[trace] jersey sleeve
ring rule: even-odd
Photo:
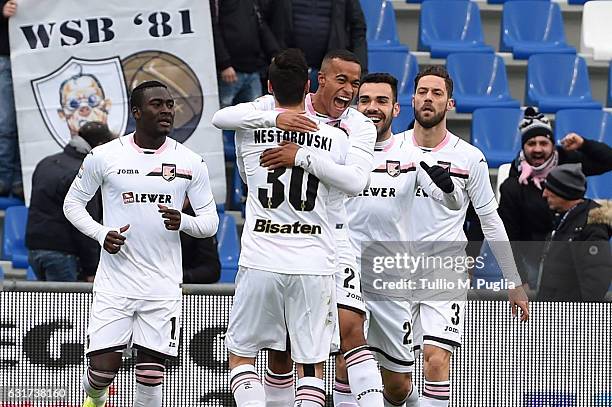
[[[371,120],[360,113],[357,113],[350,121],[350,127],[346,127],[342,122],[340,127],[346,130],[349,134],[350,148],[349,153],[355,156],[358,156],[371,163],[373,162],[374,152],[374,148],[377,137],[377,131],[375,126]],[[369,171],[373,170],[373,165],[372,167]]]
[[[238,104],[221,109],[214,114],[212,120],[212,124],[219,129],[228,130],[241,130],[263,128],[276,126],[276,119],[280,112],[276,111],[273,96],[267,95],[259,98],[252,102]]]
[[[356,262],[355,255],[352,250],[350,243],[348,231],[348,215],[344,204],[345,194],[336,189],[332,188],[328,199],[327,208],[328,221],[333,229],[334,240],[336,247],[337,259],[340,264],[346,264],[354,268],[356,267]]]
[[[468,195],[474,207],[476,213],[480,216],[485,215],[497,210],[498,205],[490,182],[488,164],[482,152],[478,151],[478,155],[473,158],[466,187]]]
[[[87,203],[92,199],[96,192],[103,184],[105,168],[106,164],[102,152],[94,150],[87,155],[77,175],[73,181],[65,198],[63,208],[64,214],[69,221],[80,231],[87,236],[97,241],[102,246],[106,236],[113,228],[104,226],[94,220],[86,209]]]
[[[210,187],[210,183],[207,166],[201,158],[199,163],[195,165],[192,172],[192,179],[188,187],[186,192],[196,216],[191,216],[182,212],[179,230],[197,238],[206,238],[214,235],[217,231],[219,220],[213,195]]]

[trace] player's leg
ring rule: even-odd
[[[423,364],[424,386],[420,401],[420,407],[448,407],[450,400],[450,360],[455,349],[461,345],[465,307],[465,301],[426,301],[421,303],[421,321],[423,332]]]
[[[333,397],[334,407],[344,407],[359,406],[350,388],[346,364],[344,358],[340,353],[335,358],[336,367],[335,368],[335,377],[333,391]]]
[[[365,305],[361,297],[360,278],[359,273],[349,266],[341,266],[340,270],[335,276],[338,307],[338,315],[340,330],[340,346],[346,367],[346,373],[336,368],[336,375],[340,384],[343,378],[347,378],[353,395],[360,406],[383,406],[382,379],[374,356],[369,349],[364,335]]]
[[[264,379],[264,387],[266,398],[266,407],[278,407],[293,406],[295,398],[293,364],[289,350],[283,352],[271,350],[268,353],[268,364],[266,373]]]
[[[182,299],[175,300],[139,300],[135,303],[136,309],[133,332],[133,347],[138,350],[135,369],[136,381],[136,392],[134,400],[134,407],[162,407],[162,388],[165,370],[165,360],[176,358],[178,354],[178,346],[181,329],[181,321]]]
[[[133,324],[132,320],[133,312],[133,301],[126,298],[102,293],[94,293],[90,314],[87,339],[87,347],[86,354],[89,359],[89,363],[82,379],[83,388],[87,396],[83,407],[99,407],[105,405],[108,394],[108,389],[115,377],[121,365],[122,351],[127,348],[132,334]]]
[[[337,307],[335,299],[335,285],[333,276],[321,275],[294,275],[290,276],[290,283],[285,288],[286,301],[285,306],[286,323],[291,343],[291,358],[296,362],[298,374],[297,390],[294,405],[304,407],[325,407],[325,384],[323,378],[323,362],[328,359],[332,343],[337,343],[338,332],[336,328],[337,316]]]
[[[368,320],[367,341],[377,358],[381,371],[384,388],[384,400],[385,406],[404,406],[413,407],[418,405],[418,392],[414,389],[412,381],[412,374],[414,370],[414,361],[411,306],[409,302],[396,300],[384,295],[367,295],[366,306],[369,312]]]
[[[248,268],[240,267],[236,281],[236,291],[229,321],[228,329],[225,339],[226,346],[229,351],[230,385],[235,400],[238,407],[265,407],[265,396],[264,389],[254,364],[257,353],[264,348],[284,350],[287,336],[285,325],[284,294],[284,280],[287,276],[275,273]]]
[[[165,370],[165,358],[158,354],[156,355],[150,353],[145,350],[138,350],[136,360],[135,370],[136,382],[136,392],[134,400],[134,407],[160,407],[162,404],[162,387]]]
[[[121,366],[122,351],[114,352],[108,352],[91,355],[89,359],[89,365],[82,379],[82,384],[87,396],[87,397],[82,407],[100,407],[105,405],[108,397],[108,390]]]

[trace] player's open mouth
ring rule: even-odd
[[[334,98],[334,106],[339,109],[343,110],[349,107],[350,101],[351,99],[345,96],[338,96]]]
[[[379,123],[383,120],[383,118],[379,116],[369,115],[367,115],[368,119],[369,117],[375,125]]]

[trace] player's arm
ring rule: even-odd
[[[73,181],[64,200],[63,210],[66,217],[77,229],[87,236],[95,240],[103,247],[107,234],[115,229],[103,225],[94,220],[86,208],[87,203],[92,199],[98,189],[102,185],[104,170],[104,160],[101,154],[94,150],[87,155],[82,165],[81,169]]]
[[[228,130],[249,130],[261,128],[277,127],[284,130],[306,132],[317,130],[317,124],[303,115],[295,112],[282,112],[275,109],[275,105],[274,98],[270,95],[265,95],[252,102],[238,104],[221,109],[214,114],[212,120],[212,124],[219,129]]]
[[[436,164],[425,162],[430,161],[427,156],[421,153],[420,157],[423,161],[415,163],[416,167],[416,171],[417,183],[429,197],[451,210],[459,210],[463,207],[459,188],[455,185],[448,171]]]
[[[521,320],[525,321],[529,318],[528,300],[523,288],[521,279],[519,275],[510,244],[503,222],[497,211],[497,202],[489,178],[488,165],[483,156],[478,158],[471,167],[466,189],[481,223],[483,233],[490,246],[492,252],[495,257],[508,284],[513,284],[516,288],[508,290],[513,315],[518,315],[518,307],[522,310]]]
[[[203,160],[193,169],[192,179],[187,190],[187,194],[196,216],[191,216],[182,212],[181,214],[179,230],[197,238],[204,238],[212,236],[216,234],[218,228],[219,220],[213,195],[210,186],[210,182],[207,167]]]

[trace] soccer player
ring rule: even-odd
[[[460,188],[462,204],[461,211],[451,211],[427,199],[424,192],[418,189],[410,216],[410,240],[414,242],[442,242],[466,241],[463,226],[466,211],[471,201],[480,219],[485,237],[489,242],[497,242],[490,246],[510,287],[517,287],[508,291],[513,316],[521,313],[521,320],[526,321],[529,315],[527,298],[522,288],[506,232],[497,211],[497,203],[490,183],[487,163],[481,151],[448,131],[446,127],[446,112],[453,109],[455,103],[452,98],[453,82],[443,66],[434,66],[422,70],[415,79],[413,102],[415,117],[414,129],[398,134],[405,141],[419,147],[441,165],[445,166]],[[449,405],[450,389],[450,358],[455,349],[460,346],[463,329],[466,293],[456,289],[455,297],[442,301],[415,301],[412,305],[414,348],[423,352],[425,385],[419,403],[421,407],[443,407]]]
[[[324,59],[319,74],[319,87],[316,93],[306,95],[305,104],[306,112],[320,121],[342,129],[347,133],[350,146],[344,163],[337,163],[320,154],[313,154],[293,143],[281,143],[281,147],[270,149],[262,155],[262,164],[271,169],[296,166],[306,170],[326,185],[330,185],[349,195],[356,195],[366,187],[372,167],[373,150],[376,139],[376,129],[371,120],[349,106],[359,87],[361,68],[358,58],[349,51],[339,50],[328,53]],[[336,281],[341,344],[340,349],[349,360],[348,375],[351,385],[362,406],[382,406],[382,380],[372,353],[368,350],[363,331],[365,307],[361,298],[359,276],[355,274],[355,261],[351,251],[340,250],[338,260],[340,264],[336,273]],[[270,96],[264,96],[251,103],[240,104],[222,109],[213,116],[213,123],[216,127],[229,130],[262,128],[275,126],[287,131],[317,131],[317,123],[296,112],[275,110],[275,99]],[[293,367],[289,354],[271,351],[269,355],[268,371],[264,380],[267,404],[271,407],[292,405],[294,397],[293,382]],[[338,222],[335,233],[346,233],[346,225]],[[340,219],[347,219],[343,205],[338,210]],[[345,288],[344,282],[349,278],[354,282]],[[340,378],[344,383],[348,378]]]
[[[291,357],[296,363],[299,377],[295,404],[303,407],[325,406],[325,390],[323,378],[323,363],[328,357],[336,329],[336,313],[334,275],[337,267],[334,229],[329,214],[337,211],[337,207],[342,205],[342,194],[299,167],[269,169],[261,166],[260,159],[263,152],[278,145],[283,140],[292,140],[311,153],[326,157],[337,162],[344,162],[350,145],[345,133],[322,122],[316,132],[291,132],[272,127],[236,131],[237,162],[241,175],[248,185],[246,215],[235,295],[225,342],[229,352],[230,384],[237,406],[266,406],[264,388],[257,375],[254,364],[257,353],[263,349],[285,350],[289,337]],[[304,97],[309,88],[308,69],[303,53],[296,49],[288,49],[276,55],[269,69],[269,90],[274,96],[278,109],[305,113]]]
[[[122,350],[130,346],[137,349],[135,372],[137,384],[134,407],[157,407],[162,405],[162,387],[165,359],[177,356],[180,329],[182,265],[179,230],[200,239],[216,234],[218,219],[206,165],[201,157],[169,137],[174,121],[174,101],[166,86],[156,80],[140,83],[132,92],[129,105],[136,124],[136,131],[94,149],[88,154],[65,199],[64,210],[67,219],[84,234],[98,241],[103,248],[94,284],[94,292],[87,337],[87,353],[89,365],[83,377],[83,386],[87,395],[83,407],[105,406],[108,395],[108,390],[121,365]],[[102,192],[104,225],[98,224],[84,208],[99,187]],[[189,198],[196,216],[185,215],[181,210],[185,196]]]

